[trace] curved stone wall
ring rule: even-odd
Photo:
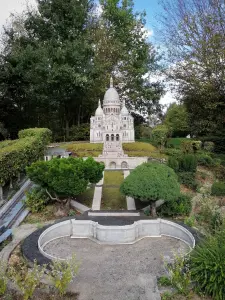
[[[195,248],[195,240],[192,234],[184,227],[176,223],[162,219],[146,220],[140,220],[130,225],[120,226],[107,226],[101,225],[96,222],[89,220],[81,220],[71,219],[51,226],[41,234],[38,240],[38,247],[40,252],[46,257],[50,259],[57,259],[53,257],[45,252],[44,248],[46,244],[55,239],[67,236],[73,238],[88,238],[102,244],[125,244],[127,243],[132,244],[145,237],[154,237],[169,236],[181,240],[192,248]]]

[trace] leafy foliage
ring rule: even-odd
[[[15,176],[20,172],[24,170],[26,166],[28,166],[33,162],[41,158],[44,154],[44,150],[47,144],[49,143],[51,135],[51,131],[49,129],[33,128],[18,133],[20,138],[12,143],[5,144],[6,147],[0,148],[0,184],[4,185],[6,181]]]
[[[169,277],[171,284],[179,293],[184,295],[187,296],[190,294],[191,286],[191,274],[188,259],[181,256],[176,256],[175,259],[174,263],[165,265],[167,268],[169,273]]]
[[[189,133],[188,118],[188,114],[184,105],[179,105],[175,103],[172,103],[169,107],[166,113],[164,123],[167,127],[171,129],[173,138],[174,137],[184,137]]]
[[[35,187],[30,191],[26,193],[26,197],[24,201],[25,205],[30,209],[32,213],[39,212],[44,210],[49,201],[49,197],[47,196],[45,191],[39,187]]]
[[[166,202],[161,206],[159,207],[158,212],[160,215],[165,216],[186,216],[190,214],[192,206],[191,203],[191,198],[190,196],[185,194],[181,194],[176,200]]]
[[[84,123],[78,126],[73,125],[70,129],[70,138],[68,138],[72,141],[88,141],[90,138],[90,124],[88,123]]]
[[[17,270],[15,267],[11,266],[8,271],[9,277],[19,288],[23,295],[23,300],[27,300],[31,298],[36,288],[40,283],[46,269],[44,265],[44,267],[40,267],[37,263],[35,260],[32,269],[27,269],[24,265],[20,264],[20,268],[18,273],[18,267],[17,265]]]
[[[7,267],[7,265],[1,261],[0,262],[0,296],[3,296],[5,293],[7,289],[7,285],[8,279],[5,273],[5,271]]]
[[[197,161],[195,156],[191,154],[186,154],[188,155],[184,155],[180,158],[179,163],[179,169],[180,171],[189,172],[196,172],[197,166]]]
[[[184,0],[161,0],[163,11],[160,20],[160,31],[158,34],[161,38],[164,45],[167,49],[168,64],[173,65],[173,68],[169,68],[168,75],[174,82],[174,87],[180,96],[180,100],[185,104],[189,115],[189,124],[192,133],[198,135],[215,134],[224,128],[225,103],[224,88],[224,80],[225,76],[224,69],[224,29],[225,21],[224,17],[225,12],[224,1],[198,0],[199,1],[192,0],[188,1]]]
[[[122,193],[126,195],[145,202],[150,202],[152,206],[152,210],[154,209],[155,201],[162,199],[166,201],[172,201],[178,197],[180,193],[180,188],[179,184],[177,180],[177,176],[173,170],[167,166],[156,162],[150,163],[145,163],[139,166],[131,172],[129,176],[123,182],[120,189]],[[156,214],[153,211],[152,214]]]
[[[176,158],[172,156],[170,156],[168,160],[167,165],[171,168],[176,172],[179,170],[179,163],[177,159],[178,158]]]
[[[201,141],[188,140],[184,140],[181,144],[181,150],[185,153],[194,153],[192,152],[196,153],[199,149],[200,151],[202,143]]]
[[[87,124],[99,98],[103,96],[111,74],[115,77],[115,84],[122,96],[128,98],[130,108],[136,108],[145,113],[149,114],[155,110],[160,110],[159,98],[163,93],[163,85],[159,82],[150,83],[149,78],[143,75],[150,74],[159,69],[158,62],[160,58],[156,50],[148,40],[144,27],[145,23],[145,13],[134,13],[134,2],[125,0],[120,1],[114,0],[100,1],[102,13],[96,13],[97,2],[93,0],[84,0],[80,1],[72,0],[45,0],[47,1],[37,0],[37,9],[26,11],[22,17],[12,19],[10,24],[5,28],[2,51],[0,59],[0,91],[0,114],[11,135],[16,136],[19,129],[36,126],[52,128],[54,140],[86,139],[88,131],[79,124]],[[16,119],[18,122],[11,122],[10,119]],[[80,133],[75,132],[78,128]]]
[[[224,300],[225,290],[225,284],[224,286],[225,278],[225,263],[224,259],[225,247],[225,230],[219,232],[214,236],[209,237],[201,244],[197,246],[191,253],[191,279],[195,282],[198,289],[211,296],[216,300]]]
[[[155,141],[158,146],[163,147],[165,146],[169,133],[170,132],[168,127],[164,125],[159,125],[155,127],[154,127],[152,131],[152,137],[154,141]]]
[[[68,158],[62,158],[60,159],[56,158],[46,162],[40,161],[34,163],[26,169],[28,175],[31,180],[50,192],[52,192],[57,196],[66,197],[72,197],[83,193],[86,189],[89,182],[93,183],[97,183],[101,179],[103,175],[104,165],[101,164],[95,161],[91,158],[84,160],[80,158],[74,158],[70,157]]]
[[[196,189],[198,185],[195,179],[195,173],[191,172],[179,172],[177,173],[179,180],[179,182],[192,189],[196,190]]]
[[[75,255],[73,255],[72,258],[65,261],[58,260],[54,260],[50,266],[50,271],[48,271],[48,276],[51,281],[56,289],[58,290],[61,296],[63,296],[66,292],[66,290],[68,286],[73,280],[77,273],[79,269],[79,265],[78,263]]]
[[[211,194],[217,196],[225,196],[225,182],[214,182],[211,189]]]

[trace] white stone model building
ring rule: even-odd
[[[99,99],[99,104],[94,116],[91,117],[90,122],[90,142],[92,143],[115,142],[113,141],[128,142],[135,142],[134,129],[134,122],[133,118],[127,109],[125,105],[125,101],[121,104],[117,90],[113,86],[113,80],[111,77],[110,84],[110,88],[106,91],[103,102],[103,110]]]

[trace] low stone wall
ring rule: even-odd
[[[137,167],[139,165],[148,161],[148,157],[118,157],[114,158],[106,157],[108,158],[100,157],[94,157],[95,160],[99,162],[103,162],[105,164],[105,168],[108,169],[133,169]]]
[[[119,244],[134,243],[139,240],[146,237],[154,237],[169,236],[181,240],[192,248],[195,248],[195,240],[192,234],[184,227],[176,223],[162,219],[146,220],[140,220],[130,225],[122,226],[107,226],[101,225],[96,222],[89,220],[80,220],[73,219],[58,223],[50,227],[41,234],[38,241],[38,247],[40,252],[46,257],[52,259],[56,259],[44,251],[44,248],[47,243],[55,239],[67,236],[74,238],[87,238],[94,239],[96,242],[104,244]]]

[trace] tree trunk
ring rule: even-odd
[[[10,180],[10,189],[13,189],[13,182],[11,177]]]
[[[21,175],[20,172],[18,172],[17,181],[19,183],[21,179]]]
[[[156,202],[154,201],[152,201],[151,200],[150,205],[151,216],[155,218],[156,216],[157,218],[156,209]]]
[[[66,119],[66,137],[67,141],[69,137],[69,121],[70,120]]]
[[[3,200],[3,188],[1,184],[0,187],[0,201]]]

